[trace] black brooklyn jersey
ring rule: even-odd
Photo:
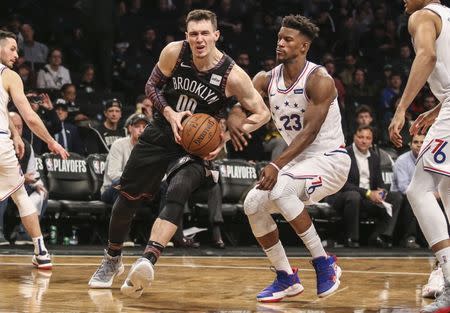
[[[192,61],[192,53],[187,41],[184,41],[177,62],[167,83],[163,88],[163,93],[170,107],[177,112],[190,110],[193,113],[205,113],[216,117],[217,119],[224,118],[230,105],[236,102],[234,97],[227,98],[225,94],[225,89],[228,76],[235,62],[225,53],[219,62],[210,70],[203,72],[198,71]],[[171,131],[170,127],[164,117],[159,112],[155,112],[154,116],[155,122],[166,130]]]

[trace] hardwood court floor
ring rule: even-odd
[[[54,271],[39,271],[32,268],[29,256],[0,256],[0,312],[178,312],[292,312],[315,313],[331,312],[348,313],[395,312],[399,313],[418,312],[420,307],[430,301],[422,299],[420,293],[422,285],[426,282],[431,268],[432,258],[340,258],[339,263],[343,270],[341,288],[335,293],[325,298],[316,297],[315,273],[307,258],[293,258],[291,264],[301,267],[301,278],[306,291],[300,295],[276,304],[260,304],[255,301],[255,294],[273,280],[274,276],[268,269],[269,264],[265,258],[213,257],[163,257],[159,260],[154,283],[140,299],[127,298],[120,293],[120,286],[125,276],[116,279],[112,290],[89,290],[86,284],[100,261],[101,256],[54,256]],[[126,273],[136,257],[125,257]]]

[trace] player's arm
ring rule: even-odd
[[[62,146],[57,143],[47,130],[39,116],[32,109],[24,93],[22,80],[16,72],[7,69],[3,74],[5,88],[11,96],[12,100],[28,127],[42,140],[47,143],[49,150],[60,155],[64,159],[68,157],[68,154]]]
[[[244,110],[250,113],[250,114],[243,122],[241,127],[244,132],[251,133],[265,124],[270,120],[270,112],[260,94],[255,88],[250,78],[244,70],[235,64],[229,76],[226,89],[227,96],[235,96]]]
[[[9,129],[11,133],[11,139],[12,139],[16,154],[20,160],[24,156],[25,150],[25,146],[23,141],[10,116],[9,118]]]
[[[161,52],[158,63],[155,66],[146,84],[145,89],[146,96],[152,101],[154,109],[159,111],[171,125],[174,136],[177,142],[181,140],[179,133],[182,129],[181,121],[184,116],[193,114],[189,111],[179,112],[175,112],[169,105],[163,94],[162,89],[169,79],[175,66],[182,47],[182,41],[176,41],[168,44]]]
[[[290,145],[283,151],[283,153],[264,168],[261,174],[261,178],[258,185],[258,189],[267,190],[271,190],[276,183],[279,170],[300,154],[314,141],[322,126],[328,113],[330,105],[337,96],[337,92],[335,86],[334,81],[323,68],[317,68],[309,77],[305,87],[305,91],[310,100],[309,104],[304,114],[302,129],[292,141]]]
[[[408,29],[413,39],[416,50],[416,55],[412,65],[408,81],[399,104],[399,109],[406,111],[406,110],[412,102],[426,82],[434,68],[437,60],[436,53],[435,43],[438,36],[437,25],[441,22],[439,17],[434,13],[429,10],[421,10],[414,13],[410,18],[408,24]]]
[[[229,131],[230,138],[235,149],[236,150],[242,150],[243,146],[247,145],[246,137],[250,139],[251,137],[250,133],[244,129],[244,122],[247,117],[247,115],[242,107],[239,103],[233,107],[230,112],[227,121],[227,127]],[[267,100],[267,86],[270,80],[270,74],[264,71],[260,71],[262,72],[257,73],[253,79],[253,85],[256,90],[267,104]]]
[[[441,20],[437,15],[429,10],[420,10],[412,14],[408,22],[408,29],[414,42],[416,49],[416,55],[414,59],[406,86],[392,121],[389,127],[390,138],[394,145],[398,147],[402,146],[402,139],[399,133],[403,127],[405,118],[405,113],[408,108],[421,89],[425,84],[429,76],[435,67],[437,58],[436,53],[435,43],[439,33],[438,31],[441,27]]]

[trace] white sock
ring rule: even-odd
[[[285,271],[285,272],[290,275],[294,273],[293,272],[286,255],[284,248],[281,243],[279,240],[275,245],[267,249],[263,249],[269,259],[271,263],[275,268],[278,271]]]
[[[46,254],[47,252],[43,238],[42,234],[41,236],[33,238],[32,238],[34,246],[34,254],[39,255]]]
[[[436,257],[437,258],[442,269],[443,274],[446,285],[450,284],[450,247],[446,247],[446,248],[440,250],[435,253]]]
[[[313,259],[324,256],[327,257],[327,254],[324,249],[321,242],[320,237],[319,237],[313,224],[311,224],[310,228],[305,232],[301,234],[297,234],[301,239],[311,254]]]

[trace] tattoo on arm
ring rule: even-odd
[[[146,84],[145,89],[146,96],[151,100],[155,108],[162,113],[164,109],[168,104],[165,98],[162,93],[162,88],[167,82],[169,78],[163,74],[157,64],[153,70]]]

